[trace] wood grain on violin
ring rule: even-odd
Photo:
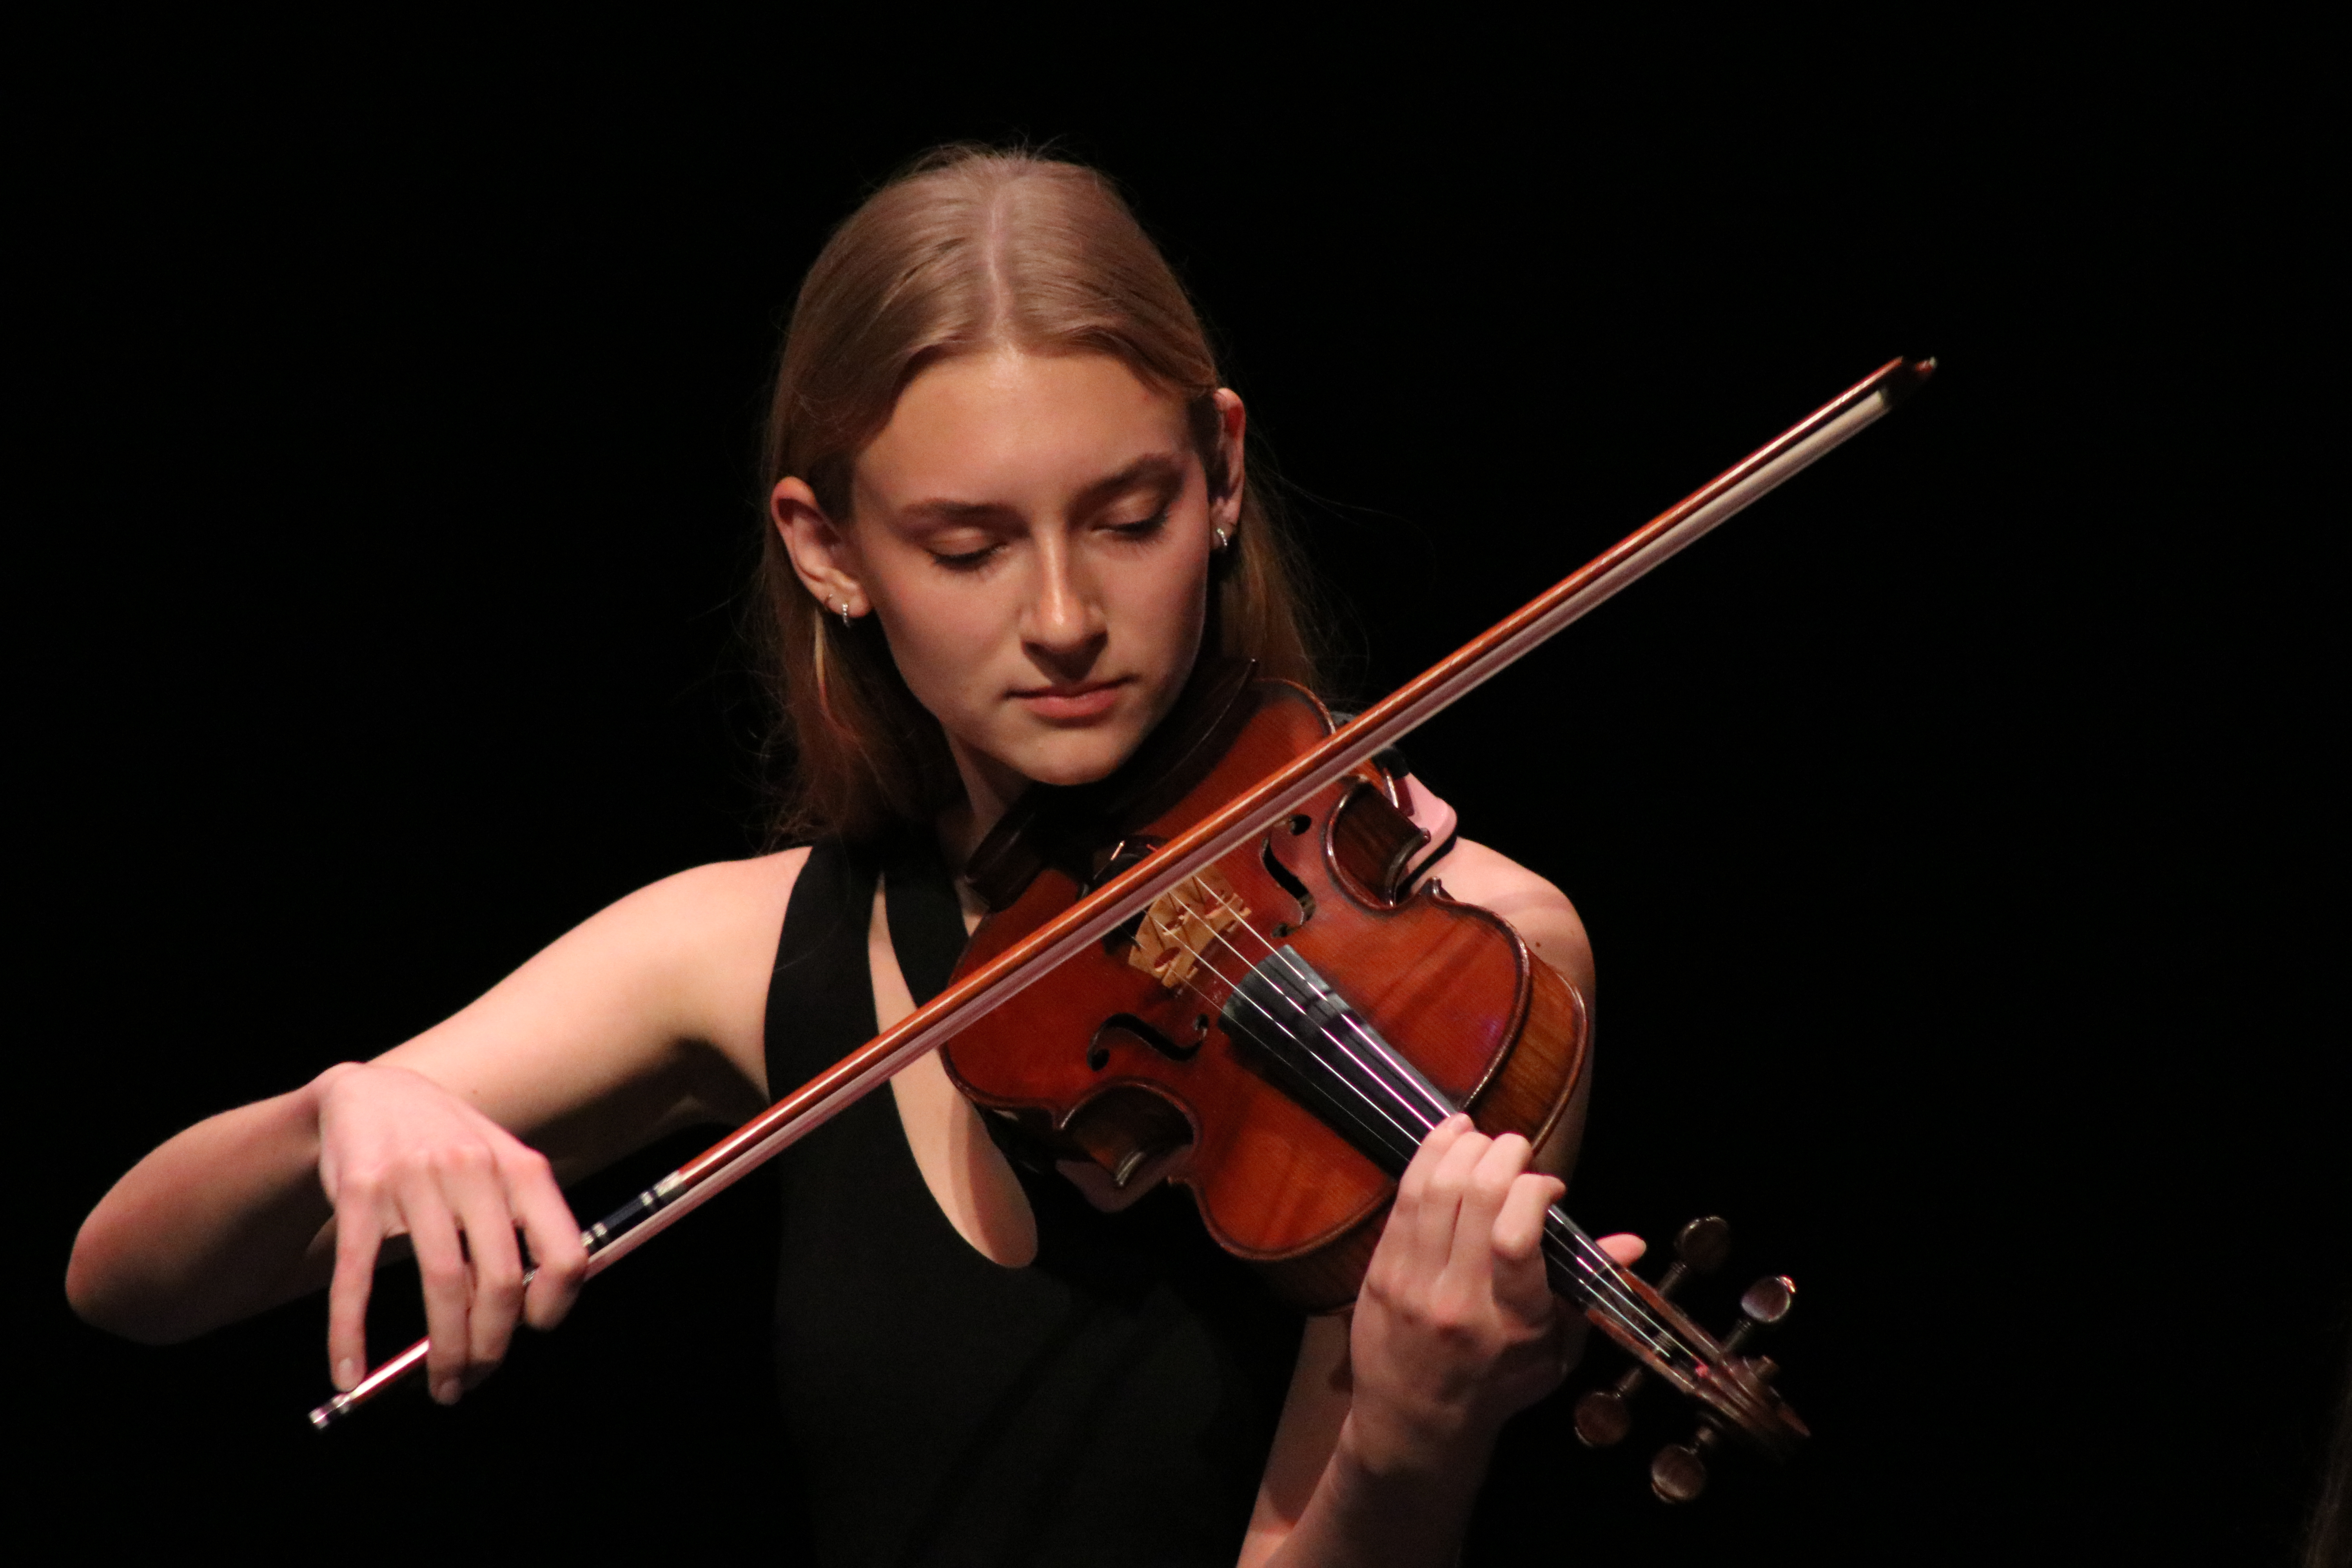
[[[1437,1090],[1490,1133],[1519,1132],[1539,1145],[1563,1126],[1582,1076],[1589,1029],[1583,999],[1499,918],[1426,889],[1398,901],[1396,883],[1412,852],[1425,841],[1365,768],[1301,801],[1255,844],[1166,893],[1039,986],[963,1031],[942,1052],[955,1080],[977,1103],[1013,1112],[1066,1152],[1094,1159],[1120,1181],[1183,1144],[1190,1151],[1170,1175],[1193,1190],[1211,1234],[1229,1251],[1265,1265],[1277,1288],[1305,1310],[1328,1310],[1352,1299],[1393,1191],[1393,1177],[1305,1104],[1283,1063],[1222,1022],[1250,975],[1286,951],[1338,989],[1376,1033],[1402,1043]],[[1244,711],[1237,734],[1172,808],[1150,822],[1104,826],[1114,837],[1092,847],[1093,874],[1082,880],[1042,854],[1029,884],[976,931],[963,967],[976,968],[1070,906],[1129,854],[1153,849],[1331,732],[1321,703],[1293,685],[1261,681],[1232,697]]]

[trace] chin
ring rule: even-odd
[[[1028,749],[1018,771],[1035,783],[1065,787],[1094,783],[1110,774],[1134,752],[1142,736],[1091,730],[1058,732]]]

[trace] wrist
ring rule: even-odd
[[[1433,1565],[1454,1562],[1491,1451],[1493,1435],[1464,1427],[1444,1433],[1420,1423],[1394,1423],[1352,1410],[1344,1422],[1300,1532],[1291,1543],[1301,1561]]]
[[[283,1097],[281,1103],[288,1104],[299,1132],[299,1161],[308,1167],[321,1194],[331,1204],[331,1182],[324,1166],[329,1099],[343,1079],[364,1069],[365,1064],[345,1061],[330,1066],[296,1091]]]
[[[333,1082],[364,1068],[366,1064],[348,1060],[332,1064],[315,1076],[305,1087],[314,1096],[322,1095]]]
[[[1477,1419],[1465,1413],[1404,1413],[1357,1406],[1346,1417],[1335,1452],[1352,1471],[1384,1488],[1443,1489],[1456,1478],[1467,1477],[1473,1488],[1492,1451],[1498,1433],[1497,1424]]]
[[[309,1113],[314,1126],[322,1113],[328,1096],[341,1080],[366,1068],[368,1064],[353,1061],[334,1063],[320,1072],[296,1092],[295,1097]]]

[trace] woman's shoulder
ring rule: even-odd
[[[811,851],[804,846],[740,859],[708,863],[676,872],[627,894],[590,919],[564,942],[585,938],[592,947],[617,957],[614,949],[625,949],[644,956],[695,965],[719,954],[775,944],[785,909]]]
[[[706,863],[679,871],[641,889],[623,903],[637,899],[659,907],[704,910],[719,919],[748,904],[763,913],[772,908],[780,914],[811,855],[813,847],[804,845],[742,858]]]
[[[759,1018],[787,906],[811,852],[806,846],[738,859],[708,863],[681,870],[636,889],[594,915],[541,955],[525,971],[558,956],[575,984],[635,994],[640,1007],[667,1015],[677,1031],[732,1047],[730,1056],[756,1057]]]

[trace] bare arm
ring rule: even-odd
[[[318,1182],[320,1079],[294,1091],[215,1115],[173,1137],[141,1162],[108,1193],[81,1226],[68,1267],[66,1289],[74,1310],[92,1324],[147,1343],[175,1342],[300,1293],[300,1278],[331,1254],[331,1207]]]
[[[577,1228],[556,1186],[679,1124],[740,1119],[765,1099],[761,1036],[767,973],[782,913],[804,851],[688,871],[629,896],[564,936],[460,1014],[368,1064],[341,1064],[297,1091],[217,1115],[168,1141],[127,1174],[95,1208],[78,1238],[66,1285],[76,1311],[98,1325],[148,1342],[179,1341],[334,1279],[331,1358],[339,1384],[365,1370],[361,1331],[368,1279],[386,1237],[410,1237],[425,1279],[436,1392],[494,1363],[520,1310],[539,1324],[560,1318],[578,1280]],[[520,1226],[542,1274],[525,1301],[514,1232]]]

